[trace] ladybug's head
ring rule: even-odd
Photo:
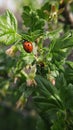
[[[22,45],[25,41],[26,42],[29,40],[23,39],[22,41]]]

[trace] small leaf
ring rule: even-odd
[[[66,61],[66,64],[70,66],[69,67],[73,69],[73,62],[70,61]]]
[[[23,10],[24,8],[22,16],[23,20],[25,26],[28,27],[29,30],[33,31],[38,30],[42,30],[44,26],[44,21],[41,17],[40,19],[37,13],[36,12],[36,11],[31,10],[28,6],[24,6]]]
[[[54,87],[53,86],[49,81],[44,78],[43,78],[40,76],[36,76],[36,80],[38,84],[39,84],[41,89],[43,89],[47,92],[46,95],[48,93],[49,95],[49,93],[53,95],[56,94],[58,94],[58,92],[56,88]]]
[[[43,31],[41,30],[36,30],[32,32],[24,33],[22,34],[22,38],[27,40],[30,41],[34,42],[36,39],[43,35]]]
[[[71,47],[73,47],[73,36],[72,32],[66,32],[68,33],[64,34],[64,36],[60,37],[62,38],[57,39],[54,45],[54,49],[53,47],[54,51],[57,51],[59,49],[65,49]]]

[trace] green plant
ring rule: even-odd
[[[72,124],[73,116],[73,104],[71,99],[73,99],[73,84],[69,83],[68,85],[67,82],[64,77],[63,74],[60,74],[60,75],[56,80],[55,88],[51,83],[50,85],[50,82],[40,76],[38,76],[37,75],[36,80],[38,84],[38,89],[37,87],[38,94],[35,96],[33,98],[36,108],[40,114],[44,119],[44,120],[47,119],[49,123],[49,119],[50,121],[51,119],[50,126],[52,123],[51,130],[63,129],[61,130],[70,130],[68,129],[72,130],[73,128],[73,122]]]
[[[40,116],[38,120],[40,120],[41,124],[46,124],[41,128],[40,128],[40,124],[37,124],[37,130],[40,129],[45,129],[45,130],[49,129],[54,130],[60,129],[61,130],[72,130],[73,126],[72,119],[73,121],[73,104],[71,99],[73,98],[73,80],[72,82],[73,76],[73,62],[69,61],[68,58],[67,58],[71,51],[73,46],[73,33],[69,28],[65,34],[64,30],[63,25],[58,22],[59,17],[63,14],[58,14],[63,12],[63,7],[59,9],[63,1],[50,1],[52,2],[47,2],[39,9],[34,10],[32,9],[28,6],[24,6],[22,15],[24,27],[25,29],[21,31],[19,30],[18,29],[17,21],[14,15],[13,15],[8,9],[4,15],[0,16],[0,38],[1,48],[2,48],[0,52],[0,82],[1,80],[0,89],[0,102],[2,102],[8,106],[18,110],[18,109],[23,110],[26,105],[28,100],[31,95],[32,97],[32,103],[30,103],[30,107],[28,104],[28,108],[34,108],[38,112]],[[24,50],[23,45],[24,40],[25,40],[32,43],[33,47],[33,52],[29,53]],[[6,45],[11,47],[7,49]],[[67,4],[68,0],[66,3],[63,4]]]

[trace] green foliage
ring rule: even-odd
[[[33,10],[28,6],[24,6],[22,16],[24,27],[22,31],[23,32],[18,33],[17,21],[15,17],[11,12],[7,10],[5,14],[1,16],[0,17],[0,52],[0,103],[13,109],[17,111],[17,110],[24,111],[24,108],[30,110],[35,109],[37,114],[35,114],[36,118],[36,130],[58,130],[56,129],[65,130],[72,130],[73,128],[73,73],[73,62],[68,60],[68,57],[73,47],[73,33],[70,29],[65,32],[64,31],[64,25],[59,22],[59,18],[60,16],[64,17],[64,14],[58,15],[62,12],[63,13],[63,8],[65,8],[60,6],[67,6],[67,0],[64,4],[63,1],[61,1],[55,0],[57,1],[46,1],[40,9]],[[27,53],[23,47],[23,45],[25,41],[27,41],[31,42],[33,47],[33,51],[31,53]],[[7,48],[6,45],[11,45],[10,48]]]
[[[73,126],[72,120],[73,118],[71,114],[73,113],[73,103],[71,99],[73,98],[73,86],[72,84],[66,85],[68,84],[64,82],[66,82],[64,78],[62,78],[63,76],[64,75],[60,76],[58,80],[57,79],[55,87],[49,83],[50,82],[45,79],[39,76],[36,77],[37,84],[38,90],[38,94],[35,96],[33,98],[36,108],[39,112],[40,113],[42,113],[42,116],[43,114],[45,119],[46,117],[44,116],[49,116],[47,117],[48,121],[49,121],[49,117],[50,118],[53,124],[54,125],[50,128],[53,130],[59,129],[63,129],[62,128],[66,130],[67,127],[67,130],[70,125],[72,125]],[[61,81],[61,85],[60,83]]]
[[[7,9],[7,11],[4,15],[0,16],[0,42],[3,42],[7,45],[12,44],[17,41],[18,37],[17,30],[17,21],[13,14],[9,11]]]
[[[36,12],[30,9],[30,7],[26,6],[24,6],[24,10],[22,15],[24,22],[24,24],[27,28],[28,26],[28,29],[32,31],[32,32],[36,30],[42,30],[44,25],[44,20],[39,18],[39,17]]]

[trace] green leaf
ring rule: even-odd
[[[66,61],[65,69],[64,74],[65,78],[68,83],[72,83],[73,85],[73,62],[69,61]]]
[[[11,44],[15,42],[20,39],[20,37],[17,33],[17,21],[13,14],[8,10],[7,10],[5,14],[0,16],[0,42],[2,42],[6,44],[7,45]]]
[[[57,108],[63,109],[63,107],[62,102],[57,89],[53,86],[52,85],[49,81],[45,79],[40,76],[37,76],[36,79],[38,88],[38,92],[40,96],[38,96],[34,97],[35,101],[37,104],[38,106],[39,104],[39,108],[42,107],[42,109],[47,109],[45,108],[47,107],[44,108],[45,104],[48,108],[49,109],[51,109],[53,105],[54,106]]]
[[[44,97],[40,96],[37,96],[39,97],[35,96],[35,97],[33,97],[35,103],[37,107],[41,109],[41,111],[45,111],[43,112],[48,111],[48,112],[52,110],[55,111],[53,110],[58,111],[61,107],[61,105],[59,103],[54,97],[50,96],[50,98],[47,98],[43,96]]]
[[[57,115],[57,119],[53,122],[52,128],[51,126],[51,130],[58,130],[56,129],[61,130],[66,130],[65,122],[64,117],[65,116],[58,117]]]
[[[73,110],[73,84],[69,84],[67,88],[66,89],[65,100],[67,101],[66,104],[67,108],[69,108]]]
[[[22,94],[24,91],[24,96],[27,98],[28,97],[33,93],[34,89],[31,85],[31,89],[29,86],[28,88],[25,82],[23,83],[22,83],[19,89],[19,90]]]
[[[40,19],[39,17],[36,12],[36,11],[31,10],[30,7],[26,6],[24,6],[23,10],[24,8],[22,16],[23,20],[25,26],[29,28],[27,29],[30,29],[32,31],[38,30],[42,30],[44,26],[44,21],[41,17]]]
[[[52,95],[57,94],[58,94],[58,92],[56,88],[54,87],[53,86],[49,81],[42,77],[38,75],[36,76],[36,80],[41,89],[47,90],[45,91],[52,94]]]
[[[73,42],[73,37],[72,32],[67,32],[67,33],[62,36],[63,37],[58,38],[54,39],[56,38],[52,39],[52,40],[49,46],[50,52],[51,54],[52,52],[52,63],[56,63],[55,64],[59,71],[62,70],[63,70],[63,65],[65,64],[67,57],[68,56],[70,52],[72,47],[73,47],[73,43],[72,40]]]
[[[22,35],[23,39],[27,39],[26,40],[34,42],[36,39],[42,35],[43,35],[43,34],[42,30],[36,30],[32,32],[24,33]]]
[[[73,107],[73,84],[69,83],[68,85],[66,81],[66,80],[63,74],[59,74],[61,75],[57,78],[56,82],[56,86],[59,92],[59,95],[62,101],[63,101],[63,106],[64,104],[65,109],[72,109]],[[69,79],[69,76],[68,77]]]
[[[54,49],[53,47],[54,51],[57,51],[58,49],[62,50],[60,49],[65,49],[71,47],[73,47],[73,36],[72,32],[68,32],[64,34],[61,38],[57,39],[54,45]]]
[[[69,115],[71,117],[70,113],[67,118],[65,117],[68,112],[66,114],[66,110],[70,111],[71,113],[73,110],[73,85],[71,84],[67,85],[67,84],[64,78],[63,74],[60,75],[62,76],[58,78],[56,82],[59,82],[57,83],[56,83],[55,87],[51,85],[48,81],[40,76],[37,77],[39,78],[36,78],[38,90],[38,92],[37,96],[35,96],[33,97],[34,103],[36,107],[40,114],[41,112],[46,119],[48,115],[51,120],[53,124],[51,128],[52,130],[56,130],[58,127],[58,129],[62,129],[62,125],[64,128],[67,127],[68,124],[65,123],[65,120],[70,123],[72,124],[72,120],[70,117],[68,121],[68,119]]]
[[[73,68],[73,62],[71,61],[66,61],[66,63],[72,70]]]
[[[40,8],[42,9],[37,9],[37,12],[40,18],[42,18],[48,20],[49,18],[50,13],[51,9],[51,4],[48,2],[47,2]]]

